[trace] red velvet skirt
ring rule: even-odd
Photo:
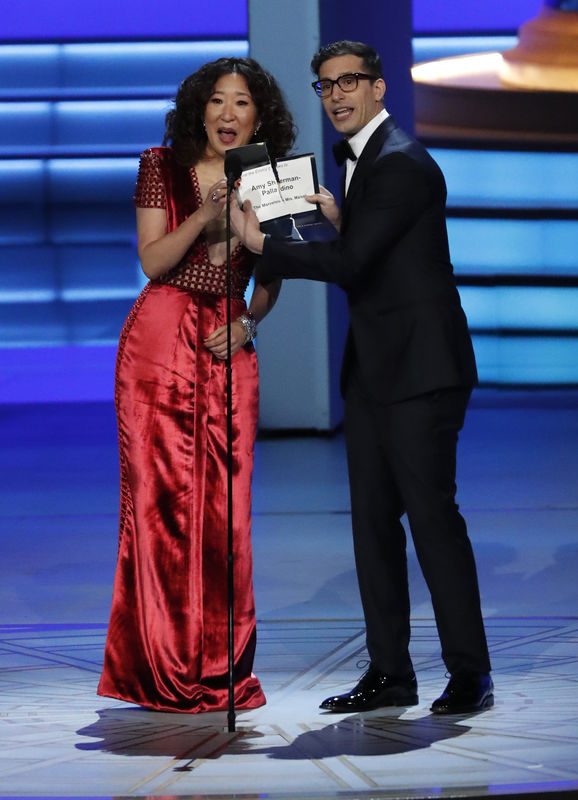
[[[121,497],[119,550],[104,662],[98,693],[158,710],[188,712],[226,710],[228,697],[227,513],[226,365],[204,348],[203,339],[226,320],[226,298],[187,292],[168,285],[148,284],[136,302],[122,331],[117,360],[116,399],[121,471]],[[242,348],[232,359],[233,509],[235,596],[234,617],[235,707],[252,709],[266,702],[258,680],[252,673],[256,636],[250,535],[251,523],[251,481],[258,410],[258,372],[254,347]],[[245,310],[244,301],[232,300],[232,319]]]

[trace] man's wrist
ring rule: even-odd
[[[271,235],[260,232],[259,237],[256,244],[256,248],[257,248],[255,252],[260,255],[263,251],[265,240]]]
[[[265,234],[260,231],[252,237],[251,241],[246,241],[246,245],[250,251],[257,255],[261,255],[263,251],[264,243],[267,238],[270,238],[270,234]]]

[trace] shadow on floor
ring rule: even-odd
[[[85,751],[99,751],[129,756],[161,756],[179,759],[217,758],[225,753],[235,755],[245,753],[266,755],[270,758],[282,760],[324,759],[343,755],[360,756],[393,755],[429,748],[433,743],[461,736],[471,729],[461,718],[441,719],[431,716],[415,719],[399,719],[406,709],[396,708],[353,715],[319,728],[307,730],[288,743],[260,748],[255,740],[264,738],[265,734],[252,727],[242,728],[242,720],[235,734],[225,733],[226,717],[224,713],[205,714],[198,716],[183,715],[176,719],[174,714],[159,713],[138,709],[99,710],[99,721],[77,731],[78,735],[99,738],[99,742],[80,742],[75,745],[77,749]],[[281,729],[272,725],[273,732],[279,736]]]
[[[198,715],[157,712],[141,708],[98,709],[99,720],[77,731],[78,736],[97,737],[100,741],[75,743],[76,749],[84,751],[98,751],[127,756],[160,756],[178,759],[217,758],[225,751],[238,753],[250,747],[249,739],[263,736],[254,730],[238,730],[234,733],[227,733],[227,712],[215,712]],[[238,712],[237,717],[242,720],[243,712]]]
[[[406,709],[379,710],[374,712],[353,715],[325,727],[308,730],[298,736],[287,746],[273,747],[260,750],[252,749],[252,754],[260,752],[266,754],[271,758],[284,760],[321,759],[342,756],[378,756],[395,755],[428,748],[436,742],[451,739],[469,732],[470,727],[455,720],[441,720],[433,717],[425,717],[417,719],[399,719]]]

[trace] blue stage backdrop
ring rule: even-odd
[[[476,3],[460,3],[453,0],[438,0],[434,3],[429,0],[412,0],[414,33],[418,35],[424,35],[440,33],[455,34],[467,33],[474,34],[515,32],[523,22],[536,15],[541,5],[541,0],[487,0]]]
[[[301,110],[301,82],[309,92],[308,56],[316,48],[320,22],[305,29],[306,13],[325,9],[321,38],[372,37],[392,28],[369,1],[357,5],[357,24],[331,0],[264,0],[259,13],[245,0],[223,0],[217,5],[196,0],[179,6],[174,0],[81,0],[4,0],[0,22],[0,399],[18,400],[17,383],[25,373],[31,379],[24,396],[31,401],[42,380],[52,393],[43,399],[111,397],[115,347],[122,323],[143,282],[136,255],[132,196],[140,151],[162,140],[164,116],[179,81],[208,59],[249,53],[249,30],[276,8],[291,9],[297,17],[296,36],[270,25],[265,32],[276,47],[267,66],[281,76],[293,56],[278,42],[303,43],[304,74],[289,70],[288,81]],[[464,305],[473,332],[482,383],[578,384],[578,262],[576,253],[578,153],[524,152],[439,148],[435,154],[447,178],[450,243]],[[538,13],[542,0],[486,0],[481,4],[456,4],[454,0],[413,0],[414,58],[420,60],[459,53],[512,46],[518,26]],[[391,108],[410,127],[410,0],[405,0],[394,7],[406,22],[395,48],[386,48],[393,76],[406,71],[407,83],[392,77]],[[303,114],[299,124],[309,150],[322,151],[310,114]],[[336,306],[331,319],[343,325],[347,314]],[[92,383],[67,390],[81,373]],[[34,349],[41,355],[35,360],[42,375],[32,369]],[[263,395],[272,372],[264,368]]]
[[[0,41],[59,41],[88,40],[97,41],[125,39],[171,39],[228,38],[245,37],[247,32],[247,0],[220,0],[218,6],[208,3],[196,2],[184,4],[178,0],[141,0],[137,3],[108,0],[52,0],[49,4],[42,0],[4,0],[0,28]],[[414,31],[419,35],[444,32],[455,33],[513,32],[526,20],[536,14],[541,4],[541,0],[486,0],[482,3],[456,3],[452,0],[413,0]]]
[[[222,39],[245,38],[247,34],[247,0],[220,0],[218,4],[199,2],[184,3],[179,0],[141,0],[134,2],[127,0],[51,0],[50,4],[43,0],[3,0],[0,26],[0,41],[57,41],[88,40],[97,41],[127,39],[191,39],[214,38]]]

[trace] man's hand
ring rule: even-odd
[[[305,198],[308,202],[319,204],[320,210],[326,218],[336,229],[339,233],[341,222],[341,212],[332,194],[324,187],[319,185],[320,192],[312,195],[306,195]]]
[[[232,227],[235,233],[248,249],[252,252],[258,254],[262,253],[265,236],[260,230],[258,218],[249,200],[245,201],[241,210],[239,207],[236,198],[232,197],[230,201],[230,215]]]

